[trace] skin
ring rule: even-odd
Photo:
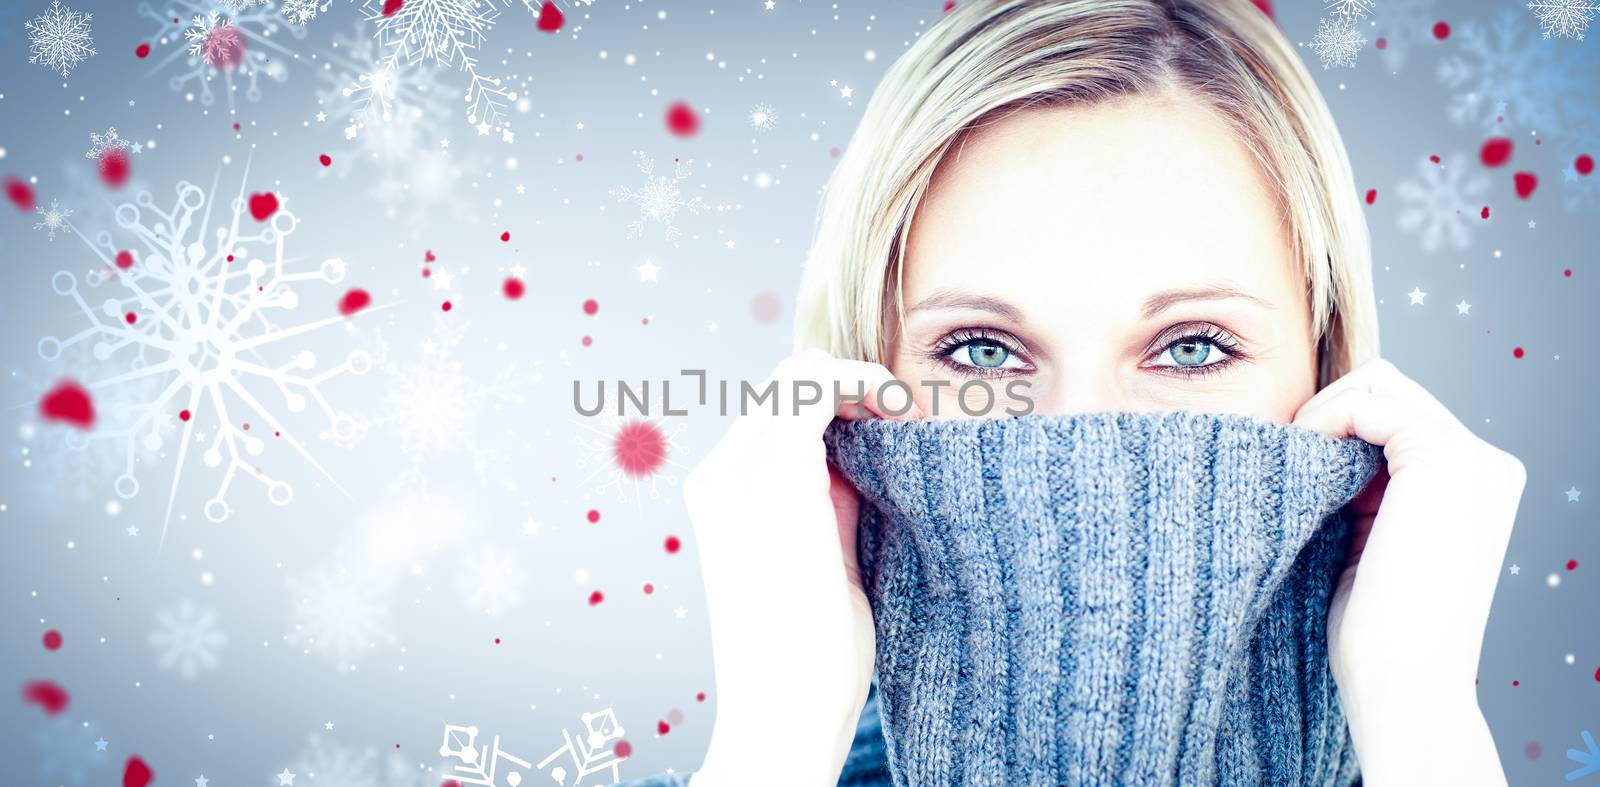
[[[1366,785],[1506,784],[1491,733],[1477,704],[1478,654],[1527,473],[1517,458],[1479,439],[1438,400],[1385,359],[1370,359],[1318,391],[1307,289],[1290,256],[1289,237],[1255,161],[1215,115],[1180,94],[1063,109],[1036,108],[998,120],[970,137],[940,168],[912,225],[902,281],[907,320],[891,323],[888,366],[805,350],[782,361],[767,382],[813,381],[823,390],[868,391],[865,401],[823,401],[780,416],[761,408],[742,416],[686,479],[683,492],[700,558],[716,674],[717,716],[695,787],[741,785],[770,766],[772,740],[781,739],[785,783],[831,785],[838,780],[871,679],[876,633],[854,550],[861,497],[825,459],[821,435],[833,419],[1002,417],[1008,410],[1041,413],[1173,409],[1250,414],[1384,447],[1384,468],[1346,508],[1352,519],[1352,552],[1331,599],[1327,626],[1330,662]],[[963,411],[956,389],[975,380],[995,393],[993,405],[972,385]],[[1229,297],[1193,297],[1197,289],[1229,287]],[[1005,396],[1015,382],[1029,384],[1016,399]]]
[[[913,386],[918,408],[933,417],[970,417],[986,404],[983,386],[968,385],[966,411],[958,405],[958,388],[968,380],[988,380],[997,397],[990,416],[1021,410],[1030,397],[1035,413],[1183,409],[1254,414],[1287,423],[1315,390],[1317,353],[1306,284],[1291,257],[1289,232],[1257,163],[1219,118],[1185,93],[1074,107],[1017,112],[977,131],[942,163],[912,225],[903,278],[906,319],[892,342],[890,371]],[[1006,396],[1012,380],[1026,380],[1026,387]],[[921,380],[950,382],[936,389]]]

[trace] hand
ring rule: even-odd
[[[1491,604],[1526,478],[1520,460],[1478,438],[1427,391],[1383,359],[1373,359],[1321,390],[1300,408],[1292,422],[1336,436],[1354,436],[1384,447],[1384,467],[1348,507],[1354,532],[1350,556],[1330,603],[1328,626],[1329,659],[1367,787],[1395,784],[1506,784],[1494,744],[1477,704],[1475,686],[1479,655]]]
[[[855,550],[859,494],[826,461],[822,433],[834,418],[888,417],[874,397],[880,385],[894,378],[882,365],[837,359],[819,350],[807,350],[784,360],[756,392],[777,381],[778,415],[769,401],[738,417],[729,431],[685,480],[684,497],[698,546],[707,598],[718,699],[716,718],[704,763],[693,777],[692,785],[774,783],[770,776],[753,776],[770,768],[775,755],[784,762],[782,783],[832,787],[837,783],[869,690],[875,655],[875,632],[871,610],[862,588]],[[796,415],[795,380],[813,381],[822,387],[820,404],[801,405]],[[845,397],[866,390],[866,400],[834,407],[834,382]],[[903,418],[920,416],[913,404]]]

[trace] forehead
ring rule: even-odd
[[[1288,226],[1280,217],[1274,195],[1254,157],[1223,120],[1190,97],[1176,94],[1166,98],[1139,96],[1089,106],[1028,109],[987,123],[950,151],[937,169],[929,193],[913,218],[905,271],[906,302],[934,290],[952,289],[994,292],[1030,308],[1104,309],[1141,299],[1147,292],[1189,284],[1227,282],[1248,292],[1293,287],[1299,273],[1290,260]]]

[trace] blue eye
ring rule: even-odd
[[[1203,366],[1213,347],[1208,340],[1200,340],[1186,339],[1173,344],[1167,350],[1177,366]]]
[[[996,342],[985,340],[974,340],[963,346],[971,365],[987,368],[1001,368],[1010,356],[1010,352],[1004,347]]]
[[[1032,368],[1014,348],[1011,340],[994,334],[987,329],[962,329],[948,335],[938,342],[929,354],[931,358],[958,373],[970,375],[996,375],[1032,372]]]
[[[1181,374],[1195,374],[1216,372],[1238,360],[1249,358],[1236,341],[1215,327],[1208,326],[1200,332],[1181,335],[1166,345],[1151,362],[1153,366],[1170,368]]]

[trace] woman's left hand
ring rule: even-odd
[[[1355,528],[1350,557],[1330,604],[1328,626],[1329,660],[1367,787],[1435,783],[1506,784],[1495,747],[1476,701],[1477,668],[1488,616],[1526,478],[1519,459],[1477,437],[1428,392],[1386,360],[1374,358],[1326,387],[1301,406],[1292,422],[1335,436],[1355,436],[1384,448],[1384,467],[1348,506]]]

